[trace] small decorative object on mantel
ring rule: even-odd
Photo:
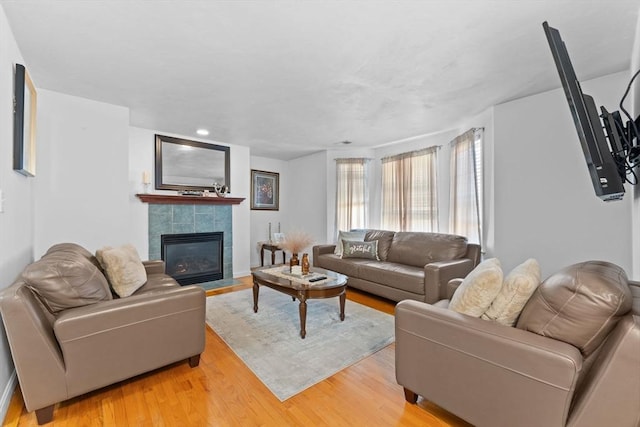
[[[189,190],[185,190],[183,191],[179,191],[178,193],[183,196],[194,196],[198,197],[203,196],[203,191]]]
[[[290,267],[299,265],[298,253],[299,253],[305,248],[309,246],[313,243],[313,238],[307,233],[303,231],[290,231],[286,236],[284,240],[279,246],[286,251],[291,252],[292,256],[290,260]]]
[[[151,183],[151,179],[149,171],[143,171],[142,178],[142,182],[144,189],[144,193],[149,193],[149,188]]]
[[[214,183],[213,184],[213,189],[217,197],[224,197],[227,195],[225,194],[229,192],[229,189],[227,185],[222,185],[216,182]]]

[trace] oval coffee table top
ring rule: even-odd
[[[330,289],[344,286],[348,277],[339,273],[316,267],[311,267],[309,275],[301,276],[291,275],[288,271],[288,266],[284,264],[280,265],[264,267],[253,270],[252,273],[254,279],[272,284],[297,290],[317,290]],[[314,282],[308,282],[308,279],[325,275],[327,279]]]

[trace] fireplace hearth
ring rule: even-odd
[[[161,234],[161,257],[165,262],[167,274],[173,277],[179,284],[185,285],[223,279],[223,232],[209,232],[205,233],[169,234]]]

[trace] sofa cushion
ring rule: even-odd
[[[334,252],[336,255],[341,256],[343,251],[343,247],[342,242],[343,240],[360,241],[364,241],[365,236],[366,234],[366,230],[356,230],[352,231],[339,231],[339,233],[336,245]]]
[[[343,259],[339,256],[332,253],[330,254],[323,254],[314,259],[314,265],[319,267],[338,272],[349,277],[359,277],[359,267],[358,266],[370,260],[354,258]]]
[[[505,277],[500,291],[487,310],[481,317],[482,319],[495,321],[508,326],[514,326],[522,310],[532,294],[539,285],[541,275],[539,263],[535,259],[531,258],[516,267]]]
[[[618,322],[620,318],[631,310],[632,297],[625,271],[616,265],[600,261],[589,261],[567,267],[547,278],[537,289],[527,303],[521,314],[517,324],[519,328],[571,344],[578,348],[585,357],[589,356],[601,343]]]
[[[381,261],[387,261],[389,251],[395,232],[391,231],[381,230],[368,230],[365,237],[365,241],[378,241],[378,256]]]
[[[96,252],[96,256],[103,268],[111,286],[118,296],[122,297],[126,297],[131,295],[147,281],[146,271],[135,248],[132,245],[128,244],[117,248],[107,247],[100,249]]]
[[[76,251],[67,251],[61,250],[48,253],[39,260],[28,265],[22,273],[22,278],[26,284],[39,298],[45,307],[53,314],[69,308],[78,307],[113,299],[105,276],[86,257]]]
[[[454,311],[476,317],[480,317],[489,307],[500,291],[503,280],[503,275],[499,260],[495,258],[491,258],[482,262],[466,276],[451,298],[449,308]]]
[[[461,258],[466,254],[467,248],[467,239],[462,236],[435,233],[417,232],[396,232],[392,241],[386,261],[421,267],[433,262],[453,260]]]
[[[378,253],[378,241],[370,241],[369,242],[363,241],[359,242],[347,240],[342,240],[343,249],[342,258],[359,258],[379,260]]]
[[[357,277],[361,279],[420,295],[425,295],[424,273],[424,269],[422,268],[402,264],[370,260],[358,264]]]

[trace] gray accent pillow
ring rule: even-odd
[[[358,241],[342,240],[343,248],[342,258],[359,258],[379,260],[378,253],[378,241],[371,241],[367,242],[363,241]]]
[[[337,243],[335,249],[333,253],[341,257],[343,249],[343,240],[360,241],[364,241],[367,230],[357,230],[355,231],[339,231]]]
[[[55,251],[34,262],[26,267],[22,274],[22,279],[31,290],[36,293],[43,304],[51,313],[56,313],[65,309],[87,305],[113,299],[105,276],[87,258],[80,253],[73,251]]]

